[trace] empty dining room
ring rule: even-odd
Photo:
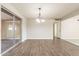
[[[79,3],[1,3],[0,6],[0,35],[1,33],[0,38],[1,36],[0,43],[1,50],[0,52],[1,56],[79,56]]]

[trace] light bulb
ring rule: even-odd
[[[12,25],[9,25],[8,30],[13,30],[13,29]]]
[[[11,27],[8,28],[9,30],[13,30],[13,28]]]
[[[36,19],[37,22],[40,23],[40,19]]]
[[[41,22],[45,22],[45,20],[43,19],[41,19]]]
[[[16,30],[16,25],[14,29],[12,25],[9,25],[8,30],[13,31],[11,30]]]

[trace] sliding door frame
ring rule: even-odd
[[[14,38],[14,41],[16,39],[15,36],[16,36],[15,31],[15,24],[16,26],[15,22],[17,17],[20,21],[20,29],[19,27],[20,31],[20,38],[19,36],[21,42],[22,40],[22,19],[14,13],[13,12],[9,10],[5,7],[2,5],[1,6],[1,12],[7,13],[7,14],[12,16],[12,21],[13,25],[12,23],[13,29],[13,31],[12,36],[13,34],[12,39]],[[15,42],[12,43],[14,43],[13,47],[15,44]],[[17,41],[16,45],[18,43]],[[2,20],[1,19],[1,21],[2,21]],[[1,37],[1,39],[2,39],[2,38]],[[4,50],[4,52],[5,52],[5,51]]]

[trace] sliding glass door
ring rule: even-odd
[[[18,43],[20,40],[21,42],[21,19],[15,15],[10,12],[6,9],[2,7],[1,10],[1,51],[2,53],[10,48],[14,45]]]
[[[15,17],[14,26],[14,37],[16,40],[16,42],[21,41],[21,19],[20,19],[17,17]]]

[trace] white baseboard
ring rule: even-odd
[[[48,38],[44,39],[43,38],[41,39],[37,38],[33,39],[35,38],[31,38],[27,39],[27,40],[31,39],[29,40],[54,40],[52,39],[46,39]]]
[[[3,55],[12,49],[20,43],[21,43],[21,41],[17,43],[7,50],[0,54]]]
[[[79,46],[79,39],[62,39],[64,40],[76,45]]]

